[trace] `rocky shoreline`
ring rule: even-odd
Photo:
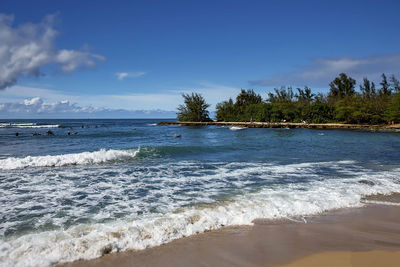
[[[279,123],[273,122],[220,122],[216,121],[204,122],[190,122],[168,121],[158,122],[157,126],[158,125],[170,125],[193,126],[206,126],[210,125],[225,126],[232,126],[252,128],[297,128],[320,129],[346,129],[363,130],[372,131],[383,130],[400,131],[400,124],[384,125],[377,125],[355,124],[333,123],[302,123],[280,122]]]

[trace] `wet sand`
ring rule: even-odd
[[[86,261],[78,261],[61,265],[70,267],[95,266],[236,266],[279,266],[283,264],[293,264],[288,266],[399,266],[400,258],[400,206],[369,204],[365,207],[332,211],[322,215],[296,218],[288,220],[256,220],[253,226],[227,227],[217,230],[177,240],[164,245],[140,251],[131,251],[109,254],[97,259]],[[385,196],[375,196],[370,198],[385,202],[390,202],[398,197],[389,198]]]
[[[357,252],[345,251],[336,251],[334,252],[327,252],[315,254],[294,261],[288,264],[278,266],[283,267],[322,267],[320,266],[329,267],[339,266],[342,267],[399,267],[400,252],[382,251]]]

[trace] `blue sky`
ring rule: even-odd
[[[174,116],[174,112],[166,113],[160,110],[174,111],[181,101],[181,92],[199,91],[213,105],[230,97],[235,97],[241,88],[253,88],[265,98],[269,90],[282,85],[302,86],[307,85],[317,91],[326,92],[329,83],[339,72],[347,72],[358,80],[365,76],[376,81],[382,71],[399,77],[400,69],[399,1],[110,1],[13,1],[3,0],[0,9],[3,17],[0,21],[0,42],[6,43],[7,51],[20,51],[25,46],[35,43],[35,50],[26,50],[22,53],[0,51],[0,70],[4,75],[0,77],[0,116],[17,116],[19,111],[16,104],[35,103],[25,115],[46,117],[51,113],[63,112],[64,118],[71,111],[77,117],[81,112],[86,118],[89,108],[91,113],[114,114],[116,109],[120,110],[118,116],[134,116],[131,110],[149,110],[148,116]],[[47,103],[56,105],[52,111],[42,106]],[[10,63],[14,58],[21,58],[22,64]],[[12,37],[1,35],[6,31],[12,33]],[[57,108],[57,103],[64,106],[62,111]],[[67,101],[71,108],[64,107]],[[40,101],[30,101],[39,97]]]

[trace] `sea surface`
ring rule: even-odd
[[[107,253],[156,246],[176,239],[229,225],[249,225],[256,218],[297,218],[339,208],[364,206],[363,197],[374,194],[389,194],[400,191],[400,133],[339,130],[279,129],[253,129],[211,126],[203,127],[155,126],[161,120],[0,120],[0,266],[50,266],[58,263],[99,257]],[[55,135],[45,135],[50,129]]]

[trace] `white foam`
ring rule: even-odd
[[[104,250],[119,251],[130,249],[143,249],[165,243],[175,239],[218,228],[227,225],[249,225],[256,218],[279,218],[315,214],[331,209],[362,206],[362,200],[364,196],[375,194],[389,194],[393,192],[400,192],[399,175],[400,169],[390,171],[372,172],[356,169],[352,172],[356,177],[320,180],[316,179],[308,183],[298,183],[274,184],[256,193],[250,193],[235,197],[225,202],[218,202],[205,206],[193,206],[182,209],[179,212],[175,209],[164,212],[146,216],[136,220],[132,219],[121,220],[109,223],[85,225],[77,225],[65,230],[50,231],[34,234],[29,234],[12,240],[0,241],[0,265],[9,266],[48,266],[56,263],[100,257]],[[161,179],[159,183],[169,182],[189,183],[193,181],[200,182],[205,179],[205,184],[210,184],[209,190],[204,190],[207,194],[218,189],[220,183],[226,179],[239,178],[249,174],[259,174],[267,179],[271,174],[278,176],[297,173],[313,177],[312,169],[319,166],[345,169],[353,165],[353,161],[342,161],[338,162],[306,163],[279,166],[256,163],[247,164],[237,163],[221,165],[213,176],[177,176],[165,177],[163,173],[153,179]],[[183,162],[181,168],[195,166],[196,163]],[[356,182],[368,178],[374,185]],[[96,186],[120,186],[113,183],[101,183]],[[170,188],[161,188],[170,196],[169,190],[175,190],[175,185]],[[174,166],[181,164],[176,162]]]
[[[229,129],[233,131],[236,131],[246,129],[246,127],[232,126],[230,126]]]
[[[400,203],[394,202],[385,201],[371,200],[363,200],[362,203],[369,204],[385,205],[390,206],[400,206]]]
[[[140,146],[137,150],[116,150],[112,149],[108,150],[102,149],[98,151],[90,152],[86,152],[70,154],[57,155],[37,156],[29,156],[22,158],[18,158],[12,157],[0,160],[0,170],[9,170],[25,168],[30,167],[51,167],[71,165],[80,165],[97,164],[124,158],[131,158],[136,156],[140,150]]]
[[[18,126],[14,126],[12,127],[19,128],[58,128],[61,126],[59,125],[20,125]]]
[[[0,123],[0,128],[57,128],[61,126],[59,125],[37,125],[37,123]]]

